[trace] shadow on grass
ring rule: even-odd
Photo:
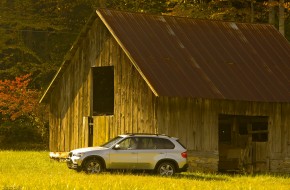
[[[270,177],[285,178],[290,179],[290,174],[279,174],[267,173],[251,174],[231,173],[212,173],[192,172],[177,173],[173,176],[161,176],[152,171],[134,170],[109,170],[111,171],[106,171],[102,172],[102,174],[121,175],[129,175],[142,176],[146,177],[147,176],[156,177],[160,177],[176,179],[185,179],[201,181],[229,181],[234,178],[247,177],[253,177],[253,178],[261,176],[263,177],[267,176]],[[83,170],[78,172],[80,172],[86,174]],[[97,174],[87,174],[88,175],[99,175]]]
[[[181,178],[197,180],[212,181],[228,181],[231,179],[229,178],[242,177],[254,177],[252,178],[259,177],[265,177],[284,178],[290,179],[290,174],[288,173],[261,173],[249,174],[243,173],[245,174],[237,173],[218,173],[214,174],[200,173],[189,172],[185,173],[175,174],[174,178]]]
[[[227,176],[218,175],[214,174],[195,173],[191,173],[187,172],[189,173],[179,173],[174,175],[173,178],[175,178],[180,179],[180,178],[184,179],[188,179],[204,181],[228,181],[229,179],[229,177]]]
[[[179,179],[187,179],[203,181],[227,181],[229,180],[229,176],[225,176],[216,174],[195,173],[188,172],[184,173],[178,173],[173,176],[171,176],[168,178]],[[109,173],[113,175],[129,175],[144,176],[163,177],[167,177],[169,176],[161,176],[152,171],[148,171],[130,170],[131,171],[125,170],[115,170],[111,171],[107,171],[107,173]]]

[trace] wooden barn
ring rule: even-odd
[[[251,172],[290,172],[290,46],[287,40],[271,25],[226,22],[194,19],[178,17],[125,12],[103,9],[98,9],[87,24],[65,58],[57,73],[40,101],[50,105],[49,119],[50,125],[50,152],[66,152],[74,148],[99,145],[118,134],[127,133],[160,133],[178,137],[188,150],[191,171],[203,171],[207,172],[244,170]]]

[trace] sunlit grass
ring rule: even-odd
[[[88,175],[82,172],[80,173],[68,169],[65,163],[51,160],[48,152],[35,152],[25,151],[21,152],[7,151],[0,151],[0,190],[21,189],[96,189],[131,189],[148,189],[165,190],[172,189],[176,190],[181,189],[205,190],[212,189],[219,190],[229,189],[227,190],[237,189],[242,190],[246,189],[248,190],[252,189],[279,190],[290,189],[290,175],[278,176],[269,175],[247,176],[236,176],[212,174],[194,173],[183,173],[170,178],[146,174],[108,173],[104,173],[100,175]]]

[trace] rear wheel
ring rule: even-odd
[[[171,176],[175,174],[176,169],[174,164],[170,162],[164,162],[160,163],[157,169],[157,174],[163,176]]]
[[[91,174],[97,174],[102,172],[103,171],[103,167],[101,162],[97,159],[96,158],[93,158],[89,159],[89,160],[85,162],[84,169],[86,173]]]

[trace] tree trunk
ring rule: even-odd
[[[285,25],[284,21],[285,23],[284,7],[284,0],[279,0],[279,30],[282,35],[285,36]]]
[[[254,0],[251,0],[251,23],[254,23]]]
[[[269,4],[269,24],[275,25],[275,8],[273,4],[274,2],[274,0],[268,0]]]

